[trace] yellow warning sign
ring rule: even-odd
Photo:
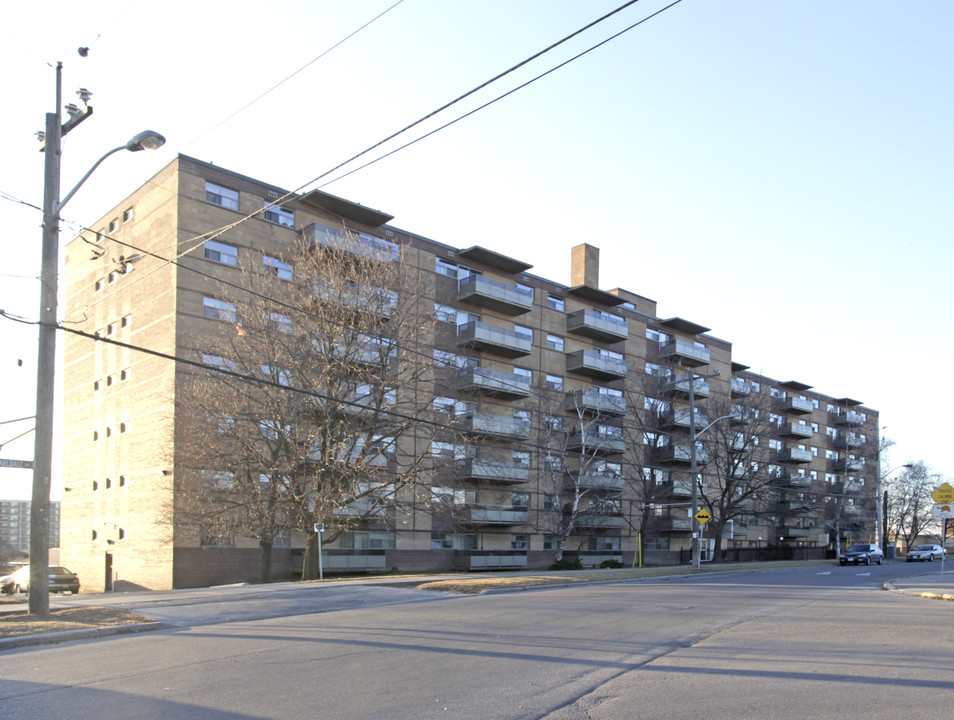
[[[702,525],[708,522],[711,518],[710,514],[706,509],[702,509],[695,515],[695,519]]]
[[[935,490],[931,497],[939,504],[947,504],[954,503],[954,487],[945,482]]]

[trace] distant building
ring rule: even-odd
[[[28,553],[30,545],[31,507],[31,501],[5,500],[0,500],[0,559],[7,558],[11,552],[19,553]],[[60,522],[60,502],[50,502],[50,548],[59,548]]]
[[[573,248],[570,286],[529,274],[531,264],[508,256],[521,246],[504,227],[482,247],[458,248],[394,227],[391,216],[319,191],[300,194],[262,213],[284,190],[182,155],[66,246],[65,314],[70,327],[122,345],[66,334],[64,345],[64,478],[62,562],[81,575],[85,589],[104,589],[117,579],[154,590],[256,578],[259,544],[250,538],[189,533],[178,522],[175,478],[191,472],[182,460],[180,390],[184,369],[167,358],[136,351],[138,346],[171,356],[190,357],[202,337],[224,326],[243,332],[218,279],[242,284],[241,266],[254,260],[261,272],[294,274],[284,253],[298,238],[311,238],[317,253],[329,238],[352,237],[351,251],[369,261],[412,263],[443,330],[434,334],[433,357],[442,359],[426,389],[460,426],[464,440],[433,445],[432,452],[446,467],[433,488],[433,498],[454,505],[454,513],[438,520],[426,502],[410,501],[397,512],[378,514],[325,547],[330,571],[546,568],[555,558],[555,539],[543,521],[574,509],[556,506],[544,483],[567,456],[566,480],[587,490],[566,553],[589,566],[608,560],[632,565],[641,534],[647,562],[686,563],[692,525],[691,429],[704,434],[695,454],[700,508],[717,486],[731,487],[732,518],[713,513],[705,537],[722,532],[722,550],[777,547],[830,549],[836,541],[870,541],[876,524],[878,412],[850,398],[825,395],[798,381],[780,381],[752,372],[732,356],[732,345],[695,322],[657,314],[657,302],[624,289],[599,289],[599,249],[586,243]],[[287,579],[299,563],[306,537],[293,533],[275,543],[273,577]],[[638,286],[641,273],[671,273],[674,294],[692,280],[678,256],[669,267],[631,267],[630,282]],[[792,355],[818,352],[809,326],[763,329],[792,334]],[[797,293],[797,270],[765,268],[786,283]],[[540,411],[542,396],[560,398],[555,413]],[[558,453],[546,451],[556,432],[565,440]],[[202,235],[228,226],[211,241]],[[579,457],[592,459],[584,472]]]

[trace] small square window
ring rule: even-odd
[[[131,315],[127,315],[122,317],[119,325],[123,328],[128,328],[131,324]]]
[[[121,382],[127,380],[129,376],[129,370],[128,368],[120,371],[119,375],[120,377],[119,378]]]
[[[547,301],[548,308],[560,311],[565,311],[565,302],[564,298],[550,294],[548,297],[548,303]]]
[[[564,349],[564,338],[554,335],[548,334],[547,337],[547,348],[552,350],[563,351]]]
[[[117,281],[119,277],[120,273],[117,271],[113,271],[108,274],[107,279],[107,283],[111,284]]]
[[[132,220],[134,216],[134,212],[132,207],[126,209],[123,213],[122,218],[123,224]]]
[[[94,380],[93,387],[94,391],[96,391],[100,390],[100,386],[101,384],[100,380]]]
[[[265,255],[263,261],[265,272],[281,279],[291,281],[293,278],[293,266],[280,260],[277,258]]]
[[[114,232],[118,229],[119,225],[119,218],[115,218],[110,221],[108,228],[110,233]]]
[[[104,281],[101,277],[101,279],[96,280],[94,284],[94,292],[98,292],[102,290],[104,286]]]
[[[106,478],[105,481],[105,487],[106,489],[110,489],[112,484],[111,478]]]
[[[265,220],[271,222],[287,227],[294,227],[294,211],[266,202],[264,216]]]
[[[97,491],[99,488],[99,486],[98,481],[94,480],[93,482],[92,480],[92,487],[93,491]]]
[[[116,331],[116,327],[117,327],[115,322],[107,324],[106,333],[107,335],[111,335]]]
[[[121,422],[119,426],[119,432],[122,434],[126,432],[127,430],[127,423],[123,422]]]
[[[118,480],[118,483],[120,487],[124,487],[126,484],[126,476],[120,476]]]

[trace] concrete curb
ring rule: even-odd
[[[0,651],[23,647],[52,644],[56,644],[78,640],[154,631],[172,627],[166,623],[156,622],[116,625],[47,633],[37,633],[5,638],[0,638]]]
[[[939,593],[923,590],[900,588],[890,583],[885,583],[882,588],[889,591],[916,597],[931,599],[950,601],[954,601],[954,594]]]

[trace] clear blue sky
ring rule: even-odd
[[[945,376],[954,348],[940,322],[952,306],[952,96],[954,4],[946,0],[800,0],[685,0],[645,24],[446,130],[324,189],[395,215],[394,225],[458,247],[480,244],[535,264],[532,273],[568,283],[570,246],[586,241],[601,248],[603,288],[623,287],[657,300],[660,316],[684,316],[734,344],[733,358],[775,378],[800,380],[827,394],[855,397],[880,410],[885,435],[895,440],[892,465],[922,459],[949,478],[954,475],[946,421],[954,402],[954,380]],[[180,152],[293,190],[512,65],[622,4],[622,0],[406,0],[230,120],[230,115],[393,5],[395,0],[203,3],[53,0],[54,29],[27,2],[6,3],[0,39],[4,97],[0,191],[37,206],[42,201],[42,157],[32,136],[54,104],[54,62],[64,61],[64,101],[81,85],[92,91],[95,115],[66,139],[63,166],[64,193],[102,153],[147,127],[165,133],[169,143],[157,153],[119,154],[105,163],[62,213],[68,222],[91,222]],[[0,308],[32,319],[37,317],[40,223],[38,211],[0,197],[5,229]],[[645,0],[402,137],[410,140],[493,98],[664,7],[666,2]],[[34,414],[35,330],[0,319],[0,373],[4,388],[2,421]],[[29,497],[29,472],[0,469],[0,496]],[[3,447],[0,458],[32,458],[32,435]],[[29,428],[29,423],[0,424],[0,443]],[[75,234],[67,223],[62,244]]]

